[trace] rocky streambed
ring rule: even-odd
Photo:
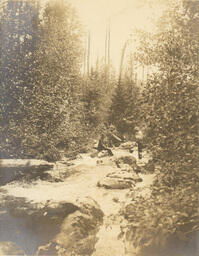
[[[73,160],[65,159],[56,163],[49,171],[44,170],[47,175],[45,179],[38,176],[32,183],[29,179],[21,179],[7,183],[0,187],[0,255],[64,255],[71,256],[86,255],[101,256],[118,255],[123,256],[127,255],[125,244],[119,237],[124,220],[120,213],[121,208],[130,200],[128,194],[132,191],[138,191],[135,193],[150,193],[149,185],[152,183],[154,175],[140,173],[139,167],[145,164],[150,156],[144,153],[142,161],[137,159],[137,152],[131,153],[125,148],[118,148],[113,151],[114,157],[105,156],[100,158],[98,156],[92,157],[88,154],[83,154]]]

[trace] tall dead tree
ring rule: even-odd
[[[122,84],[121,83],[123,69],[123,65],[124,61],[125,53],[128,43],[128,40],[127,40],[124,45],[122,51],[121,59],[119,73],[118,85]]]
[[[87,53],[87,74],[89,77],[90,71],[90,30],[88,34],[88,38]]]
[[[106,26],[105,42],[105,80],[106,88],[109,83],[109,79],[110,67],[110,32],[111,34],[110,27],[110,19],[107,28]]]
[[[110,69],[110,38],[111,34],[110,25],[110,21],[109,19],[108,32],[108,64],[107,71],[108,85],[109,83]]]
[[[83,62],[83,74],[85,77],[86,73],[87,61],[87,38],[85,38],[84,47]]]
[[[106,27],[105,41],[105,68],[107,64],[107,44],[108,38],[107,33],[107,29]]]

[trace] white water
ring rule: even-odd
[[[104,222],[97,235],[98,241],[95,246],[96,250],[92,256],[125,256],[125,250],[123,242],[117,238],[120,233],[120,225],[123,220],[119,213],[123,203],[127,200],[126,195],[129,191],[128,189],[122,190],[105,190],[107,189],[97,187],[97,182],[107,174],[116,170],[116,168],[108,158],[103,158],[107,164],[98,166],[96,162],[99,158],[90,158],[87,154],[83,154],[81,159],[79,159],[72,161],[74,165],[70,167],[72,175],[70,177],[66,178],[64,182],[55,183],[40,180],[33,184],[20,184],[16,183],[9,184],[3,187],[7,192],[7,194],[16,197],[24,197],[28,200],[33,202],[42,204],[49,200],[54,202],[65,201],[76,204],[84,198],[86,197],[90,197],[96,200],[104,213]],[[143,182],[139,183],[136,187],[142,188],[140,193],[147,193],[151,192],[146,188],[152,183],[153,175],[142,175]],[[53,171],[53,175],[57,177],[67,171],[67,167],[63,164],[58,162]],[[118,156],[125,152],[116,150],[114,155]]]

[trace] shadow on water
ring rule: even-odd
[[[30,166],[32,167],[25,166],[27,167],[0,167],[0,185],[4,185],[10,182],[15,181],[23,181],[30,182],[34,181],[38,179],[45,180],[50,180],[51,177],[47,171],[50,169],[49,166],[35,167]]]
[[[47,243],[52,239],[53,239],[58,232],[63,221],[69,214],[75,212],[79,208],[71,203],[61,203],[58,205],[51,205],[50,203],[39,207],[35,204],[26,201],[25,198],[15,198],[7,197],[4,203],[0,209],[0,241],[10,241],[15,243],[23,249],[27,255],[34,255],[38,247]]]
[[[0,241],[9,241],[14,242],[22,248],[23,248],[25,252],[29,255],[33,255],[37,248],[39,244],[39,240],[37,235],[30,229],[25,225],[24,220],[23,218],[16,218],[11,215],[9,211],[9,210],[4,208],[4,212],[5,212],[2,216],[1,214],[0,225],[1,232],[0,235]]]

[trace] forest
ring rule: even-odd
[[[133,244],[135,251],[125,255],[150,256],[193,256],[198,254],[199,232],[198,195],[199,167],[198,148],[199,143],[198,124],[199,39],[199,0],[169,0],[167,7],[157,22],[155,31],[151,33],[139,30],[133,32],[137,39],[135,52],[126,52],[125,43],[121,53],[121,63],[117,73],[107,56],[98,59],[94,65],[88,61],[83,43],[85,31],[72,5],[63,0],[49,1],[42,7],[33,0],[21,2],[20,11],[16,12],[17,1],[8,0],[7,5],[0,14],[0,78],[0,159],[40,159],[54,163],[61,160],[64,152],[64,157],[74,157],[79,154],[91,152],[94,144],[103,133],[107,141],[111,126],[122,141],[131,142],[135,140],[135,131],[138,126],[144,134],[142,142],[145,150],[150,152],[152,158],[142,171],[149,174],[156,174],[149,197],[137,197],[127,206],[122,209],[120,213],[125,219],[127,224],[124,230],[121,228],[120,238]],[[138,79],[135,71],[136,65],[144,67],[147,72],[145,80]],[[128,200],[134,197],[133,193],[129,193]],[[74,255],[91,255],[89,254],[70,254]],[[126,62],[122,61],[125,54]],[[71,255],[62,253],[56,255]],[[166,252],[169,245],[171,250]]]

